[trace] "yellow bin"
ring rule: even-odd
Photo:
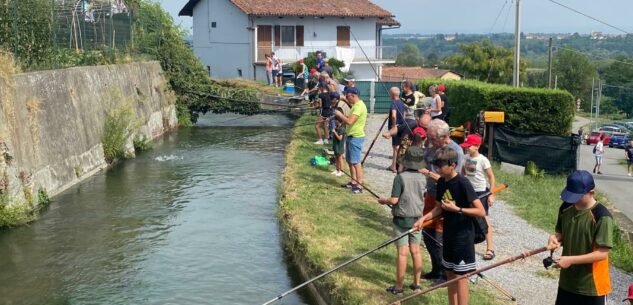
[[[505,113],[503,112],[495,112],[487,111],[485,112],[484,113],[484,119],[485,123],[504,123],[505,121]]]

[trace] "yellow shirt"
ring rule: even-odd
[[[348,136],[355,137],[365,137],[365,133],[364,131],[366,123],[367,116],[368,114],[366,106],[362,100],[360,100],[354,104],[351,109],[351,116],[355,115],[359,117],[348,129]]]

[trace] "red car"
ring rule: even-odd
[[[603,131],[593,131],[586,140],[586,144],[588,145],[597,144],[600,139],[604,134],[605,137],[602,144],[607,145],[610,143],[611,133]]]

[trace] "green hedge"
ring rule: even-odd
[[[450,119],[450,125],[454,126],[463,124],[467,121],[475,122],[476,117],[480,110],[495,111],[504,111],[506,121],[505,126],[514,130],[520,131],[559,135],[569,135],[574,115],[574,98],[568,91],[531,88],[518,88],[502,85],[497,85],[474,81],[449,81],[434,79],[425,79],[418,82],[419,90],[424,93],[428,93],[428,87],[433,84],[444,84],[451,108]]]

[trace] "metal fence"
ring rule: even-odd
[[[132,15],[123,0],[52,0],[52,9],[54,42],[56,47],[89,50],[107,47],[112,48],[124,48],[130,45],[132,38]]]
[[[388,92],[391,87],[400,87],[400,82],[368,81],[357,81],[356,86],[359,90],[361,94],[360,98],[368,104],[370,113],[388,113],[391,107],[392,102]]]

